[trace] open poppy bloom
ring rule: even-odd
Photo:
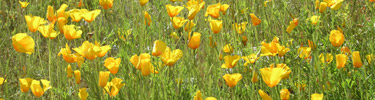
[[[285,55],[286,53],[290,51],[290,48],[286,48],[285,46],[277,45],[278,51],[278,56],[281,57]]]
[[[253,23],[253,26],[256,26],[260,24],[261,22],[261,21],[257,16],[256,17],[254,13],[251,13],[250,15],[252,23]]]
[[[88,88],[80,88],[79,91],[78,95],[81,100],[86,100],[88,96],[87,89]]]
[[[101,52],[101,48],[98,46],[93,44],[88,41],[84,41],[82,45],[81,46],[77,48],[73,48],[73,50],[77,52],[80,55],[90,60],[92,60],[96,58]]]
[[[323,53],[319,55],[319,57],[321,61],[321,63],[326,63],[327,61],[328,64],[332,62],[333,59],[333,55],[331,53],[323,54]]]
[[[153,56],[157,56],[162,55],[164,51],[165,51],[167,47],[165,43],[164,42],[160,40],[158,40],[154,41],[154,43],[152,53]]]
[[[166,48],[163,54],[160,56],[164,64],[166,64],[168,66],[173,66],[183,55],[182,50],[178,49],[172,51],[169,47],[166,47]]]
[[[100,42],[96,42],[95,40],[95,45],[99,47],[100,47],[101,51],[97,56],[100,57],[104,57],[111,48],[109,45],[102,46],[101,47]]]
[[[86,22],[90,23],[95,20],[96,17],[100,14],[101,10],[97,9],[96,10],[90,11],[83,14],[82,15],[82,16]]]
[[[221,20],[216,20],[212,19],[211,21],[210,19],[210,24],[211,30],[212,30],[214,34],[216,34],[220,32],[222,28],[223,27],[222,22]]]
[[[142,53],[142,54],[139,55],[141,56],[135,55],[133,55],[130,59],[130,61],[134,67],[138,70],[141,70],[143,76],[148,76],[151,72],[157,74],[158,74],[158,71],[155,70],[153,65],[152,64],[150,60],[151,56],[150,55],[146,53]]]
[[[28,6],[29,2],[24,1],[26,2],[19,1],[19,2],[21,6],[21,8],[26,8]]]
[[[107,82],[109,78],[110,72],[108,71],[100,71],[99,74],[99,86],[103,88],[107,85]]]
[[[69,64],[66,69],[68,79],[69,78],[73,77],[72,76],[72,72],[73,72],[70,64]]]
[[[336,65],[338,69],[340,69],[344,67],[348,58],[347,59],[347,55],[343,54],[337,54],[336,57]]]
[[[225,74],[223,77],[226,82],[226,83],[229,87],[233,88],[238,82],[239,81],[242,79],[242,75],[238,73],[233,73],[235,74]]]
[[[223,48],[222,50],[226,53],[232,53],[234,50],[232,46],[230,45],[232,44],[226,44]]]
[[[262,99],[265,100],[272,100],[272,99],[267,93],[260,89],[259,88],[258,92]]]
[[[191,32],[193,27],[196,25],[193,21],[192,19],[191,21],[187,21],[189,22],[185,25],[184,30],[188,32]]]
[[[185,7],[179,6],[172,6],[171,4],[167,4],[166,7],[168,14],[170,17],[174,17],[178,15],[184,8]]]
[[[262,44],[261,51],[261,56],[274,56],[279,53],[277,52],[279,51],[278,48],[280,44],[278,42],[278,38],[276,37],[274,37],[273,41],[269,43],[265,43],[263,40],[261,44]]]
[[[144,11],[144,15],[145,19],[144,23],[149,26],[150,26],[152,22],[150,14],[146,11]]]
[[[220,10],[223,14],[224,15],[225,15],[227,10],[229,7],[229,5],[227,4],[223,4],[220,6]]]
[[[322,13],[325,11],[328,5],[326,2],[321,2],[319,8],[319,12]]]
[[[251,63],[252,64],[253,64],[260,58],[258,57],[257,56],[257,55],[253,53],[247,56],[243,56],[242,59],[244,59],[246,61],[244,65],[245,66],[249,66],[247,65]]]
[[[232,68],[236,66],[238,61],[239,61],[240,57],[239,55],[233,55],[235,56],[228,55],[224,57],[224,59],[225,63],[223,64],[222,64],[221,68]]]
[[[66,44],[66,48],[61,48],[60,52],[58,53],[58,57],[59,56],[63,55],[63,58],[66,62],[71,63],[75,62],[74,57],[74,55],[72,53],[68,44]]]
[[[35,43],[32,37],[27,35],[26,33],[19,33],[13,36],[12,37],[12,44],[15,50],[18,52],[29,54],[32,54],[34,52],[35,44]]]
[[[81,80],[81,72],[79,70],[75,70],[74,72],[75,80],[77,84],[80,84]]]
[[[298,24],[298,18],[294,18],[293,21],[290,21],[289,25],[286,30],[289,34]]]
[[[197,49],[200,45],[200,42],[201,34],[197,32],[194,32],[193,35],[189,40],[189,45],[188,43],[189,48],[193,49]]]
[[[290,96],[290,93],[288,89],[282,89],[280,92],[280,98],[283,100],[289,100]]]
[[[29,78],[21,78],[19,79],[21,91],[25,93],[28,92],[32,83],[33,79]]]
[[[331,3],[332,4],[329,4],[331,9],[334,10],[339,10],[337,9],[341,8],[342,2],[345,0],[332,0]]]
[[[2,77],[0,77],[0,87],[4,82],[4,78]]]
[[[150,1],[148,0],[139,0],[141,6],[143,6]]]
[[[240,34],[244,33],[246,29],[247,22],[243,22],[238,24],[236,23],[235,22],[234,27],[237,33]]]
[[[196,95],[195,95],[193,100],[203,100],[202,95],[199,89],[196,93]]]
[[[38,29],[40,25],[47,23],[47,21],[42,18],[38,16],[26,15],[25,18],[26,22],[28,27],[31,32],[36,32]]]
[[[298,52],[300,58],[306,59],[311,58],[310,54],[311,52],[311,48],[309,47],[303,47],[303,46],[299,48],[297,52]]]
[[[268,68],[264,68],[260,69],[260,70],[262,77],[263,81],[267,84],[267,86],[271,87],[271,88],[277,85],[281,80],[282,79],[285,72],[283,68],[273,68],[273,66],[272,66]]]
[[[38,29],[38,31],[44,36],[42,37],[53,39],[57,37],[60,33],[55,31],[54,28],[54,23],[56,22],[53,22],[48,25],[42,26],[41,25]]]
[[[54,7],[49,5],[47,8],[47,13],[46,14],[47,18],[50,22],[54,22],[52,21],[57,20],[57,18],[55,17],[57,17],[54,10]]]
[[[39,81],[37,80],[33,80],[30,87],[34,96],[39,97],[41,97],[44,93],[46,91],[51,88],[52,88],[50,85],[50,81],[46,80],[43,80],[43,79]]]
[[[174,28],[177,29],[181,28],[188,20],[184,19],[184,17],[172,17],[174,18],[170,18],[172,19],[172,23]]]
[[[319,94],[315,93],[311,95],[311,100],[323,100],[323,94]]]
[[[317,16],[315,15],[309,18],[309,19],[311,22],[311,24],[315,25],[319,22],[320,18],[320,16]]]
[[[200,8],[204,8],[203,7],[205,3],[206,2],[202,2],[200,3],[197,2],[191,5],[186,7],[189,11],[188,15],[188,19],[191,20],[193,20],[198,12],[202,9]]]
[[[105,85],[104,90],[108,93],[110,97],[113,97],[117,95],[120,90],[125,84],[126,83],[122,83],[123,81],[122,79],[118,78],[113,78],[110,83],[109,81],[106,86]]]
[[[330,32],[330,36],[329,39],[332,45],[336,47],[337,47],[341,46],[344,42],[345,38],[343,33],[340,29],[338,30],[333,30]]]
[[[361,59],[359,51],[354,51],[352,57],[353,64],[355,68],[359,68],[363,65]]]
[[[113,1],[115,0],[99,0],[99,3],[105,10],[109,8],[112,8],[113,4]]]
[[[111,73],[115,75],[118,71],[119,70],[119,66],[121,62],[121,58],[118,58],[116,59],[112,57],[110,57],[106,59],[105,59],[104,63],[105,61],[104,65]]]
[[[276,64],[276,68],[282,68],[283,70],[282,77],[281,75],[282,79],[285,79],[289,77],[289,75],[291,72],[290,68],[285,64]],[[274,64],[271,64],[270,67],[274,67]]]
[[[81,38],[82,32],[82,30],[77,30],[75,25],[64,25],[63,31],[64,33],[64,37],[68,40],[73,40],[74,39]]]
[[[217,4],[209,5],[207,8],[205,15],[206,16],[210,15],[211,17],[215,18],[219,18],[221,9],[221,4],[219,3]]]
[[[77,9],[73,9],[69,11],[69,15],[73,22],[78,22],[82,20],[82,16],[83,14],[89,12],[85,9],[80,9],[82,10]]]

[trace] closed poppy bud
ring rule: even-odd
[[[286,30],[289,34],[298,24],[298,19],[296,18],[294,18],[293,21],[290,21],[289,25]]]
[[[64,34],[64,26],[66,25],[67,21],[67,19],[63,17],[59,17],[58,19],[57,17],[57,25],[60,32],[60,33]]]
[[[317,0],[315,2],[315,9],[318,9],[320,5],[319,6],[320,2],[321,1]]]
[[[193,35],[189,40],[189,45],[188,43],[189,48],[193,49],[197,49],[200,45],[200,42],[201,34],[197,32],[194,32]]]
[[[359,51],[354,51],[352,57],[353,64],[355,68],[359,68],[363,65],[361,59]]]
[[[198,90],[195,95],[193,100],[203,100],[202,95],[200,91],[201,90]]]
[[[222,64],[221,68],[232,68],[236,66],[238,61],[239,61],[240,57],[239,55],[233,55],[235,56],[228,55],[224,57],[224,59],[225,63],[223,64]]]
[[[28,6],[29,2],[25,2],[27,1],[23,2],[19,1],[19,2],[21,6],[21,8],[26,8]]]
[[[174,28],[177,29],[181,28],[188,20],[184,19],[184,17],[172,17],[174,18],[170,18],[172,19],[172,23]]]
[[[46,15],[48,20],[52,22],[52,21],[56,20],[56,15],[54,9],[54,7],[49,5],[47,9],[47,11]]]
[[[335,2],[329,7],[333,10],[337,10],[341,7],[343,0],[335,0]]]
[[[87,89],[88,88],[80,88],[79,91],[78,95],[81,100],[86,100],[88,96]]]
[[[234,73],[236,74],[225,74],[223,77],[226,83],[229,87],[233,88],[238,82],[239,81],[242,79],[242,75],[238,73]]]
[[[254,83],[256,83],[258,80],[258,76],[257,72],[254,71],[253,74],[251,82]]]
[[[150,26],[152,22],[150,14],[146,11],[144,11],[144,15],[145,19],[144,23],[149,26]]]
[[[26,22],[28,27],[31,32],[36,32],[38,29],[40,25],[47,23],[47,21],[42,18],[38,16],[27,15],[25,16]]]
[[[190,32],[191,32],[192,28],[196,25],[193,21],[193,20],[189,21],[188,22],[184,28],[185,31]]]
[[[204,100],[218,100],[214,97],[208,97]]]
[[[245,32],[246,28],[247,22],[243,22],[239,24],[235,23],[234,26],[235,29],[238,34],[241,34]]]
[[[105,89],[108,93],[110,97],[113,97],[117,95],[120,90],[125,84],[126,83],[122,83],[123,81],[123,80],[119,78],[115,78],[113,79],[112,79],[110,83],[111,89],[112,90],[109,90],[109,86],[107,85],[105,88]]]
[[[324,62],[330,63],[333,59],[333,57],[331,53],[325,54],[324,55],[323,53],[319,55],[319,57],[322,63],[326,63]]]
[[[316,47],[316,45],[313,41],[309,40],[308,41],[308,45],[313,51]]]
[[[263,100],[272,100],[272,99],[267,93],[260,89],[261,90],[258,90],[259,95],[260,95]]]
[[[209,38],[209,43],[210,47],[214,48],[215,46],[216,48],[216,42],[213,41],[212,36],[211,35]]]
[[[139,0],[141,6],[143,6],[150,1],[148,0]]]
[[[247,44],[248,39],[247,36],[242,36],[241,39],[244,46],[248,45]]]
[[[70,63],[67,67],[66,71],[67,73],[67,77],[70,78],[72,77],[72,69]]]
[[[223,60],[223,56],[222,52],[219,52],[219,60]]]
[[[57,18],[62,17],[66,19],[68,19],[69,13],[65,12],[66,8],[68,8],[68,5],[66,4],[62,4],[58,10],[57,11]]]
[[[282,89],[280,92],[280,98],[283,100],[289,100],[290,96],[290,93],[288,89]]]
[[[315,93],[311,95],[311,100],[323,100],[323,94],[319,94]]]
[[[332,45],[336,47],[337,47],[341,46],[344,42],[345,38],[343,33],[341,31],[337,30],[333,30],[330,32],[330,36],[329,39]]]
[[[220,10],[223,14],[224,15],[225,15],[227,10],[229,7],[229,5],[227,4],[222,4],[220,8]]]
[[[251,13],[250,15],[252,23],[253,23],[253,26],[256,26],[260,24],[261,22],[261,21],[257,16],[256,17],[254,13]]]
[[[33,80],[30,87],[34,96],[39,97],[40,97],[45,93],[43,92],[47,91],[50,87],[51,89],[50,82],[46,80],[37,81],[39,80]],[[43,84],[40,84],[41,83]],[[42,85],[44,86],[41,86]]]
[[[373,54],[370,54],[366,55],[366,57],[367,61],[370,65],[374,57]]]
[[[193,20],[198,12],[202,9],[200,8],[204,8],[203,7],[205,3],[206,2],[199,3],[198,5],[198,1],[197,3],[190,6],[191,7],[186,7],[189,11],[188,15],[188,19],[191,20]]]
[[[336,65],[338,69],[340,69],[344,67],[346,63],[347,59],[347,55],[343,54],[340,54],[336,55]]]
[[[80,84],[81,80],[81,74],[79,70],[75,70],[74,73],[75,79],[77,84]]]
[[[2,77],[0,77],[0,87],[5,81],[3,77]]]
[[[25,93],[28,92],[32,83],[33,79],[29,78],[21,78],[19,79],[21,91]]]
[[[348,55],[352,54],[351,53],[351,51],[349,47],[345,46],[344,46],[340,49],[341,51],[341,53]]]
[[[104,63],[105,61],[104,65],[112,74],[116,74],[118,72],[120,63],[121,63],[121,58],[114,59],[113,57],[110,57],[106,59],[105,59]]]
[[[205,14],[205,16],[208,16],[209,15],[214,18],[219,18],[221,9],[221,4],[219,3],[217,4],[209,5],[207,8],[207,10]]]
[[[319,8],[319,12],[322,13],[326,10],[328,4],[325,2],[321,2]]]
[[[222,50],[226,53],[232,53],[234,51],[232,46],[230,45],[232,44],[226,44],[223,48]]]
[[[105,10],[109,8],[112,8],[113,4],[113,1],[115,0],[99,0],[99,3]]]
[[[107,82],[109,78],[110,72],[106,71],[100,71],[99,74],[99,86],[103,88],[107,85]]]
[[[160,56],[162,60],[164,63],[165,64],[168,66],[172,66],[183,56],[182,51],[183,50],[177,49],[172,51],[169,47],[167,47],[162,55]]]
[[[211,30],[212,30],[214,34],[216,34],[220,32],[222,28],[223,27],[222,22],[221,20],[210,20],[210,24]]]
[[[68,40],[73,40],[74,39],[81,38],[82,30],[77,30],[75,25],[64,25],[63,31],[64,33],[64,37]]]
[[[162,54],[165,50],[167,46],[166,45],[163,41],[159,40],[158,40],[154,41],[154,43],[152,53],[153,56],[158,56]]]
[[[174,17],[178,15],[184,8],[185,7],[179,6],[173,6],[169,4],[167,4],[166,7],[168,14],[170,17]]]
[[[14,49],[18,52],[29,54],[32,54],[34,51],[35,43],[32,37],[27,35],[26,33],[19,33],[13,36],[12,37],[12,42]]]
[[[267,84],[267,86],[271,87],[271,88],[277,85],[281,80],[284,73],[284,69],[280,68],[274,68],[270,67],[268,68],[264,68],[260,69],[260,70],[262,77],[263,81]]]
[[[82,14],[82,16],[86,22],[90,22],[89,23],[95,20],[96,17],[100,14],[101,10],[97,9],[96,10],[90,11],[84,14]]]

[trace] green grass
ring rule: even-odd
[[[1,0],[0,5],[0,49],[0,77],[4,77],[7,81],[0,88],[0,97],[6,100],[21,99],[78,99],[79,88],[88,87],[89,100],[96,99],[142,100],[155,99],[182,100],[193,98],[196,91],[201,90],[203,98],[214,97],[220,100],[234,99],[239,100],[252,100],[261,99],[258,93],[259,88],[265,91],[274,99],[280,99],[280,90],[286,88],[293,91],[290,96],[290,100],[297,100],[310,99],[310,95],[314,93],[323,93],[326,100],[341,100],[345,99],[360,100],[370,100],[375,99],[375,89],[374,64],[369,64],[365,58],[366,54],[374,54],[375,19],[374,14],[375,3],[367,0],[345,0],[339,10],[333,11],[328,8],[324,13],[320,13],[314,6],[315,0],[273,0],[264,7],[263,0],[205,0],[205,6],[197,15],[194,20],[197,25],[193,28],[193,32],[198,32],[202,34],[200,47],[195,50],[188,48],[187,43],[188,33],[181,29],[177,30],[173,28],[165,7],[166,4],[183,6],[187,1],[173,3],[168,0],[152,0],[144,6],[140,6],[138,0],[115,0],[112,8],[105,10],[99,5],[98,0],[84,0],[84,8],[91,10],[98,9],[102,10],[101,14],[90,24],[83,21],[76,23],[69,20],[69,24],[80,26],[83,32],[82,38],[69,41],[61,34],[54,40],[45,39],[39,32],[30,32],[27,27],[24,16],[30,14],[46,18],[47,5],[50,5],[57,9],[64,3],[69,5],[66,11],[76,8],[79,0],[43,0],[38,2],[31,0],[27,8],[22,9],[16,0]],[[61,48],[65,48],[67,42],[71,48],[79,47],[85,40],[92,42],[98,41],[103,45],[110,45],[112,48],[105,57],[92,60],[86,60],[81,69],[82,79],[81,84],[76,84],[74,78],[68,78],[65,70],[68,64],[62,58],[57,55]],[[220,68],[224,61],[218,59],[223,46],[229,43],[234,47],[234,54],[243,56],[260,52],[261,41],[270,42],[274,36],[279,37],[282,45],[289,44],[290,51],[282,58],[278,57],[262,57],[254,64],[244,66],[245,61],[241,60],[232,70]],[[151,53],[154,40],[163,40],[172,50],[180,48],[183,52],[183,57],[172,67],[160,66],[161,58],[152,56],[152,63],[159,70],[159,74],[144,76],[128,61],[133,54]],[[322,53],[331,53],[335,56],[340,53],[340,48],[332,46],[329,40],[329,34],[331,30],[337,29],[336,26],[340,26],[344,30],[345,40],[343,45],[348,47],[353,51],[360,51],[363,64],[362,68],[354,68],[350,55],[345,68],[341,69],[336,69],[336,58],[329,64],[320,63],[318,56]],[[117,77],[123,79],[126,85],[121,89],[116,97],[110,98],[107,94],[103,94],[102,88],[98,86],[98,71],[107,71],[103,64],[106,57],[114,57],[122,59],[119,71],[116,75],[110,75],[110,79]],[[259,69],[273,64],[286,63],[292,70],[289,78],[280,82],[276,87],[270,88],[262,81]],[[226,15],[221,14],[219,19],[223,21],[223,28],[219,34],[213,34],[204,14],[208,5],[219,3],[231,5]],[[46,79],[50,81],[52,87],[40,98],[35,97],[32,92],[22,93],[20,87],[18,79],[27,77],[37,79]],[[36,42],[35,52],[29,55],[15,51],[12,45],[11,37],[18,33],[28,33]],[[311,52],[312,59],[310,63],[298,57],[298,49],[302,43],[307,47],[307,40],[312,40],[317,44],[317,48]],[[243,79],[233,88],[229,88],[222,77],[225,73],[242,73]],[[231,26],[236,22],[248,22],[246,30],[241,36]],[[289,35],[285,30],[293,19],[290,14],[299,19],[299,24]],[[148,11],[152,18],[152,25],[147,28],[144,24],[143,11]],[[257,26],[251,26],[250,13],[253,13],[263,21]],[[316,25],[312,25],[306,19],[314,15],[321,15],[320,22]],[[252,73],[244,70],[250,68],[258,73],[259,82],[251,83]],[[130,28],[133,33],[124,41],[119,38],[118,32],[124,34]],[[209,46],[209,35],[218,43],[214,49]],[[178,41],[169,36],[170,32],[177,32],[181,37]],[[185,7],[178,16],[187,18],[188,11]],[[247,47],[241,43],[241,38],[244,35],[248,37]],[[299,89],[295,84],[306,84],[305,89]],[[78,67],[76,63],[71,63],[72,67],[75,71]],[[178,85],[175,80],[179,78],[184,81]],[[327,82],[330,82],[330,89],[322,89],[328,87]],[[247,7],[244,14],[239,12]],[[88,36],[90,32],[94,33],[93,37]],[[22,70],[25,65],[26,73]],[[341,26],[345,21],[345,27]],[[291,38],[294,42],[288,42]]]

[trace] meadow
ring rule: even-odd
[[[375,55],[375,0],[20,0],[0,0],[0,7],[0,75],[0,100],[117,100],[263,100],[309,100],[375,100],[375,67],[374,63]]]

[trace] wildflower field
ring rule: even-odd
[[[375,95],[375,48],[375,0],[20,0],[0,0],[0,100],[149,100],[287,100],[375,100]]]

